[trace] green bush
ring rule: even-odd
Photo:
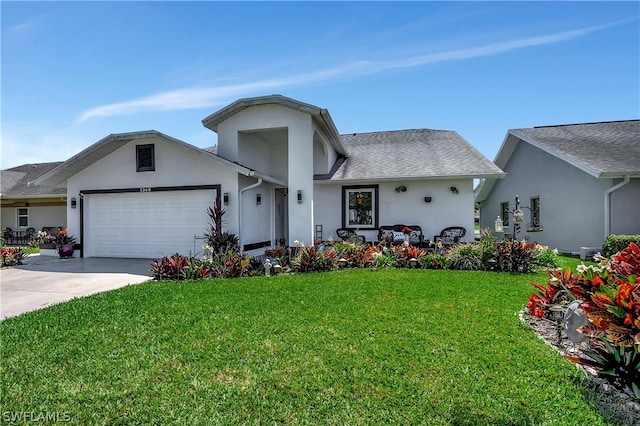
[[[558,267],[558,261],[559,257],[557,249],[550,249],[549,247],[536,244],[533,249],[535,254],[535,258],[533,259],[533,263],[537,266],[543,269],[550,268],[554,268]]]
[[[447,254],[447,257],[450,263],[451,269],[464,270],[482,270],[482,248],[479,244],[473,243],[456,244],[451,248]]]
[[[396,260],[392,249],[385,249],[378,254],[378,255],[373,258],[373,266],[380,268],[391,268],[396,266]]]
[[[631,242],[635,243],[636,245],[640,245],[640,235],[636,234],[637,235],[609,235],[605,240],[603,244],[602,253],[603,256],[608,257],[612,256],[618,252],[628,247]]]
[[[427,254],[421,259],[420,264],[422,268],[427,269],[448,269],[450,264],[449,259],[444,255],[436,252]]]

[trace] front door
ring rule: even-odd
[[[277,188],[275,191],[275,212],[274,216],[275,220],[275,228],[274,226],[275,233],[274,238],[275,236],[274,247],[278,244],[281,239],[287,240],[285,245],[290,245],[288,238],[288,203],[287,198],[288,192],[288,188]]]

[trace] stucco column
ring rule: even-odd
[[[313,138],[314,131],[311,118],[309,115],[306,120],[298,121],[288,128],[288,186],[289,194],[288,198],[289,216],[289,246],[296,240],[308,246],[313,244]]]

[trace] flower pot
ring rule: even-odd
[[[62,258],[68,258],[73,256],[74,250],[73,245],[71,244],[62,244],[58,249],[58,253],[61,259]]]

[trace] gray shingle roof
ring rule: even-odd
[[[0,171],[0,178],[2,190],[2,198],[15,197],[41,196],[44,195],[66,195],[66,188],[56,188],[36,185],[31,183],[37,178],[50,171],[61,164],[63,162],[52,162],[48,163],[27,164]]]
[[[337,166],[329,175],[316,176],[316,179],[347,180],[358,180],[416,178],[467,177],[502,176],[504,172],[479,152],[457,133],[453,131],[422,129],[341,135],[343,145],[347,148],[349,155],[343,162],[338,161]]]
[[[640,120],[619,121],[551,126],[518,129],[514,129],[509,132],[537,146],[554,155],[589,171],[594,175],[601,177],[640,174]]]

